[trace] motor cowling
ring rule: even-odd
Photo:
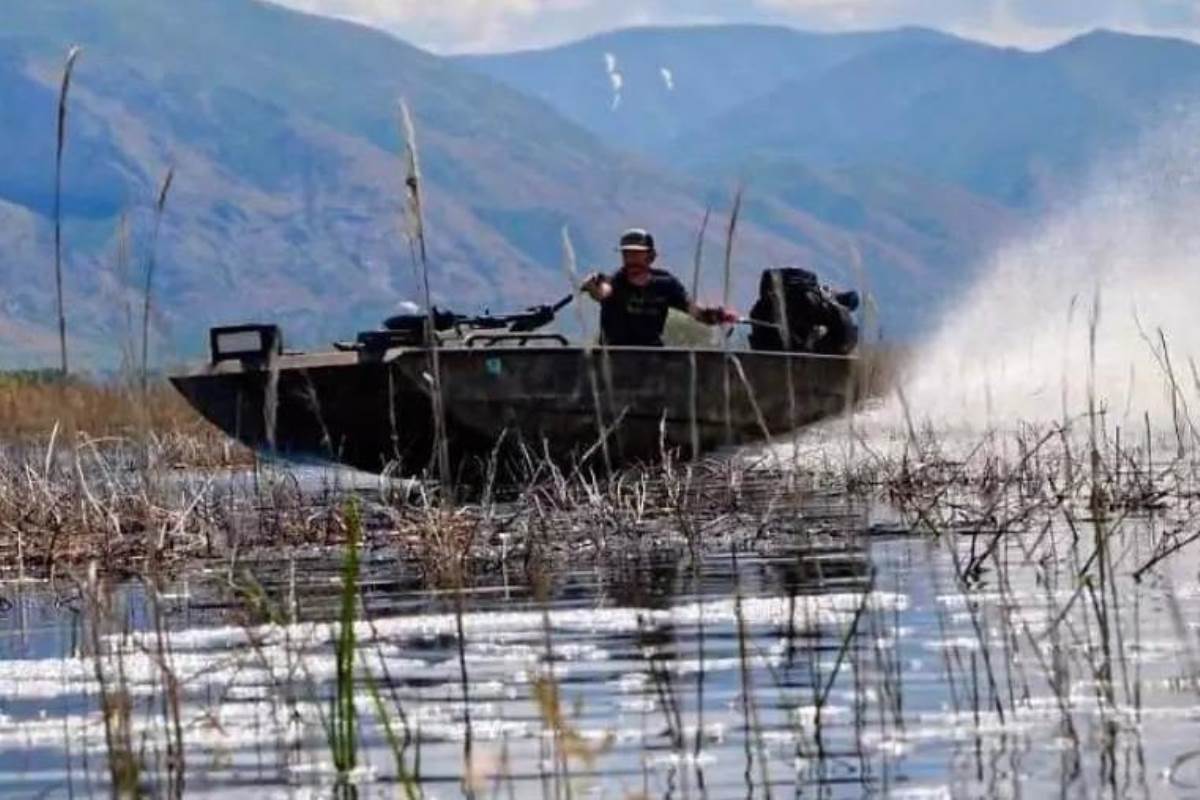
[[[754,350],[816,353],[828,355],[847,355],[857,347],[859,330],[851,312],[859,306],[858,292],[850,291],[836,293],[820,283],[816,273],[797,267],[764,269],[760,281],[759,296],[750,313],[751,320],[757,323],[750,335],[750,345]]]

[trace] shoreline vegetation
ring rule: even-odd
[[[1086,517],[1147,513],[1200,496],[1197,437],[1183,407],[1170,431],[1152,428],[1149,418],[1136,433],[1107,425],[1101,411],[1049,425],[986,430],[966,440],[900,418],[886,433],[861,431],[862,409],[755,449],[688,462],[675,452],[664,453],[661,462],[605,476],[566,465],[546,463],[530,452],[521,482],[501,485],[492,477],[473,497],[449,503],[436,482],[367,475],[332,465],[297,464],[264,458],[230,439],[198,416],[168,383],[151,382],[144,391],[132,381],[94,382],[49,372],[0,374],[0,546],[4,573],[45,579],[90,565],[119,579],[150,569],[173,573],[199,561],[245,560],[300,546],[329,548],[335,555],[348,540],[347,505],[356,504],[363,546],[398,546],[432,589],[461,586],[519,556],[523,570],[545,555],[547,565],[617,552],[603,531],[619,531],[638,552],[646,544],[696,556],[729,546],[736,530],[762,532],[770,527],[755,514],[787,514],[815,495],[836,495],[893,505],[911,527],[938,535],[968,527],[996,530],[964,569],[975,574],[1008,531],[1049,508],[1083,503]],[[862,359],[877,406],[900,367],[891,353]],[[1019,490],[1020,507],[1000,515],[1003,498],[982,502],[1011,489]],[[1192,542],[1181,528],[1161,546],[1183,548]],[[1153,567],[1152,562],[1138,566],[1139,577]]]
[[[150,381],[144,390],[133,382],[123,378],[101,379],[73,376],[64,379],[57,370],[0,371],[0,441],[9,442],[46,440],[57,427],[61,433],[76,432],[95,438],[132,438],[146,434],[191,436],[203,441],[229,438],[207,424],[166,381]]]
[[[360,496],[369,498],[366,540],[386,544],[404,540],[433,586],[446,586],[447,556],[466,574],[497,566],[494,543],[516,516],[535,514],[547,530],[567,526],[579,535],[555,542],[551,560],[568,558],[574,549],[600,548],[582,529],[592,524],[621,527],[621,517],[667,522],[670,515],[708,504],[711,519],[744,503],[748,493],[762,493],[771,479],[786,480],[775,468],[749,477],[738,459],[712,458],[689,464],[668,452],[662,462],[605,478],[527,453],[528,462],[518,483],[488,485],[471,501],[444,503],[432,464],[426,481],[399,480],[385,473],[377,478],[333,465],[288,463],[256,454],[201,418],[166,381],[131,377],[97,381],[47,370],[0,373],[0,516],[0,572],[44,579],[89,565],[120,579],[150,568],[172,572],[204,560],[243,559],[272,554],[292,546],[338,547],[346,541],[345,503]],[[865,352],[856,381],[878,397],[901,369],[894,351]],[[662,540],[698,552],[695,531],[683,540],[671,535]],[[546,521],[572,509],[591,509],[581,519]]]

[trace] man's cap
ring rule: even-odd
[[[622,235],[620,241],[619,250],[624,251],[655,251],[654,237],[644,229],[637,228],[633,228],[625,231]]]

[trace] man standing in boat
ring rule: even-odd
[[[644,229],[630,229],[622,235],[619,248],[622,256],[622,268],[613,275],[593,274],[580,288],[601,305],[600,321],[602,343],[613,346],[663,347],[662,336],[669,310],[673,308],[706,325],[732,324],[738,321],[737,313],[722,307],[700,307],[693,302],[682,283],[667,271],[653,268],[657,255],[653,236]]]

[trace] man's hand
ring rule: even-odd
[[[604,274],[597,272],[590,275],[584,280],[580,287],[581,291],[585,292],[595,300],[601,302],[606,299],[611,293],[611,285]]]
[[[705,324],[710,325],[733,324],[737,323],[740,318],[736,311],[724,307],[716,306],[718,307],[697,308],[692,316],[698,321]]]

